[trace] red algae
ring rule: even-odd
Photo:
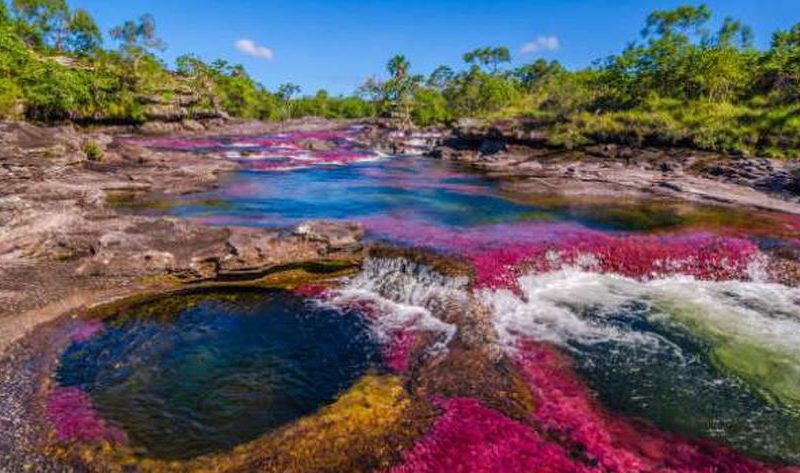
[[[384,364],[390,369],[397,373],[407,372],[409,368],[413,350],[418,338],[417,334],[411,330],[397,330],[390,332],[390,340],[383,345],[382,356]]]
[[[523,424],[507,417],[497,411],[482,406],[477,400],[466,398],[454,398],[435,402],[443,412],[426,436],[411,449],[404,453],[401,464],[391,469],[390,473],[452,473],[459,472],[488,473],[502,472],[507,473],[528,473],[532,472],[549,473],[569,472],[574,473],[595,471],[573,459],[564,448],[543,438],[534,431]]]
[[[94,408],[91,399],[87,393],[76,387],[56,387],[48,397],[46,404],[46,418],[54,426],[58,440],[67,443],[75,442],[86,443],[92,443],[107,441],[122,444],[128,442],[125,433],[121,430],[108,425]]]
[[[756,245],[746,240],[702,234],[667,236],[615,236],[598,234],[577,238],[566,237],[557,242],[546,244],[516,245],[482,252],[473,252],[469,257],[475,266],[476,274],[475,287],[492,289],[516,287],[516,279],[521,267],[530,272],[543,272],[556,270],[562,267],[578,265],[598,272],[619,274],[630,278],[649,279],[678,274],[689,275],[704,280],[744,280],[750,278],[749,269],[760,253]]]
[[[475,287],[480,288],[514,288],[519,271],[537,272],[552,271],[564,266],[577,265],[600,272],[615,273],[629,277],[645,279],[678,274],[690,275],[705,280],[732,280],[749,279],[749,266],[761,253],[754,243],[746,239],[688,232],[671,235],[642,235],[610,234],[587,229],[578,225],[561,223],[526,223],[491,225],[468,229],[433,226],[411,221],[398,225],[397,220],[382,217],[365,220],[365,227],[378,236],[403,243],[456,253],[472,261],[475,268]]]
[[[315,298],[327,298],[331,293],[331,289],[326,286],[315,284],[305,284],[297,287],[292,291],[296,294],[304,297]]]
[[[747,473],[766,472],[797,473],[800,469],[788,467],[771,467],[706,441],[690,441],[674,435],[663,433],[650,426],[633,422],[618,416],[614,416],[600,408],[588,390],[576,377],[567,358],[548,345],[529,342],[519,346],[516,361],[533,392],[537,408],[532,415],[541,429],[554,437],[581,447],[584,454],[598,466],[598,471],[637,472],[667,472],[692,473],[708,472],[729,473]]]
[[[71,335],[71,340],[74,342],[85,342],[91,339],[95,335],[102,330],[105,326],[103,322],[99,320],[88,320],[90,321],[85,321],[80,324]]]

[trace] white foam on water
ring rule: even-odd
[[[585,318],[581,315],[591,308],[599,315],[617,313],[624,305],[636,302],[648,305],[647,318],[654,322],[675,322],[697,327],[713,336],[731,337],[752,342],[800,358],[800,289],[772,283],[733,281],[701,281],[687,275],[642,281],[611,274],[603,274],[570,268],[549,273],[521,276],[518,283],[524,297],[520,297],[507,290],[481,292],[481,299],[493,310],[495,327],[506,346],[514,346],[520,336],[566,345],[571,341],[587,344],[609,341],[651,344],[657,341],[652,334],[621,329],[619,326]]]
[[[391,334],[401,330],[410,330],[435,333],[439,335],[437,343],[430,350],[435,351],[444,350],[456,333],[456,326],[445,322],[435,315],[439,311],[455,306],[461,306],[465,308],[468,304],[467,279],[447,277],[436,272],[427,266],[418,264],[403,258],[369,258],[364,263],[362,271],[345,285],[328,303],[340,306],[346,306],[361,302],[367,302],[377,308],[378,316],[372,325],[380,341],[384,342],[391,338]]]

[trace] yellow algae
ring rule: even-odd
[[[89,446],[55,447],[49,452],[62,458],[70,455],[91,470],[112,473],[134,471],[150,473],[195,472],[201,473],[270,472],[319,472],[368,471],[388,467],[399,459],[402,451],[410,446],[428,427],[434,416],[427,403],[408,394],[398,376],[367,374],[332,404],[311,415],[227,452],[200,457],[186,461],[172,461],[138,457],[130,447],[105,444]]]

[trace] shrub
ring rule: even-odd
[[[91,161],[96,162],[102,161],[104,157],[104,152],[103,148],[94,142],[86,142],[83,146],[83,151],[85,155],[87,160]]]

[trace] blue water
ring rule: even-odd
[[[256,438],[268,431],[311,413],[332,401],[370,368],[380,366],[378,351],[364,319],[357,313],[327,309],[288,292],[238,289],[174,296],[141,305],[108,320],[102,332],[85,342],[74,342],[63,355],[55,377],[61,386],[81,388],[91,396],[94,406],[104,418],[123,428],[134,446],[146,456],[180,459],[223,450]]]
[[[289,171],[263,172],[246,170],[234,173],[223,180],[219,190],[151,203],[151,213],[162,213],[200,219],[209,224],[281,227],[309,219],[363,220],[377,217],[395,219],[399,223],[408,220],[439,226],[467,227],[524,221],[555,222],[573,222],[593,229],[641,231],[675,227],[684,223],[686,207],[663,203],[617,199],[612,206],[607,201],[573,198],[522,199],[501,189],[496,182],[451,163],[420,157],[400,157],[340,166],[317,166]]]

